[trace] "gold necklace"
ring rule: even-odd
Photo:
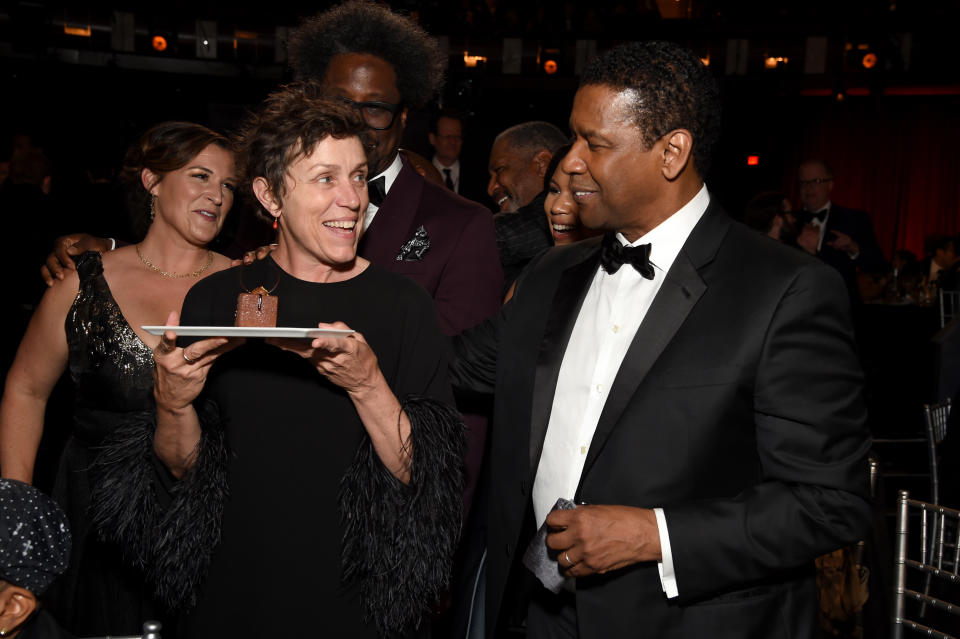
[[[173,273],[162,270],[147,259],[141,252],[139,245],[135,245],[136,252],[139,258],[147,267],[165,277],[173,279],[177,279],[191,277],[199,277],[203,272],[209,268],[213,261],[213,252],[208,250],[208,261],[199,269],[189,273]]]

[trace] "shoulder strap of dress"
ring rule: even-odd
[[[76,265],[77,270],[81,283],[93,278],[100,276],[103,272],[102,256],[99,252],[93,251],[87,251],[73,258]]]

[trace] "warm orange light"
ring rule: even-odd
[[[546,73],[551,75],[556,73],[558,69],[558,65],[557,62],[551,59],[552,60],[547,60],[544,64],[544,70]]]
[[[871,52],[866,54],[863,58],[861,63],[863,67],[867,69],[871,69],[877,65],[878,59],[877,55]]]
[[[764,62],[765,68],[770,69],[778,68],[779,66],[786,65],[790,60],[786,57],[779,56],[775,57],[771,56],[766,58]]]
[[[89,26],[85,27],[71,27],[64,24],[64,33],[67,35],[79,36],[84,37],[91,37],[91,29]]]
[[[750,166],[755,166],[759,165],[759,156],[755,155],[751,155],[747,157],[747,165]]]
[[[157,35],[152,38],[152,48],[156,51],[161,52],[165,51],[169,47],[165,36]]]
[[[704,66],[709,67],[710,65],[710,55],[709,53],[704,56],[700,58],[701,61]]]
[[[486,63],[487,59],[486,57],[477,55],[470,55],[468,51],[464,51],[463,58],[464,66],[468,68],[473,68],[477,67],[480,62]]]

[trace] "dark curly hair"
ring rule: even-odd
[[[180,121],[165,121],[151,127],[127,150],[119,177],[127,188],[127,204],[133,230],[138,237],[145,235],[151,221],[150,208],[151,194],[142,184],[141,177],[142,169],[148,169],[162,180],[165,175],[185,166],[209,145],[213,144],[233,153],[237,152],[234,143],[224,135],[198,124]]]
[[[398,88],[404,103],[414,108],[422,107],[436,94],[442,84],[445,64],[435,40],[413,21],[374,3],[365,1],[350,1],[308,19],[291,33],[288,46],[291,65],[298,80],[324,80],[331,59],[338,54],[354,53],[374,55],[388,62],[396,73]]]
[[[281,206],[285,192],[284,179],[290,166],[301,157],[310,155],[321,141],[329,137],[340,139],[358,136],[367,129],[356,110],[339,101],[323,97],[319,84],[315,82],[296,82],[282,87],[267,97],[262,107],[249,117],[240,134],[240,153],[239,164],[246,183],[251,183],[256,177],[263,177],[267,182],[273,195]],[[259,213],[268,220],[274,220],[260,208]]]
[[[690,131],[693,137],[692,153],[695,167],[700,177],[705,178],[710,167],[712,152],[720,134],[720,107],[718,87],[708,70],[693,52],[675,43],[661,41],[628,43],[607,51],[592,62],[583,75],[581,85],[604,85],[634,92],[631,102],[635,121],[648,148],[671,130],[682,128]]]

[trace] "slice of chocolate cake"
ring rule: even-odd
[[[248,293],[242,293],[238,295],[235,319],[235,326],[256,327],[273,327],[277,326],[278,297],[269,294],[265,288],[261,286]]]

